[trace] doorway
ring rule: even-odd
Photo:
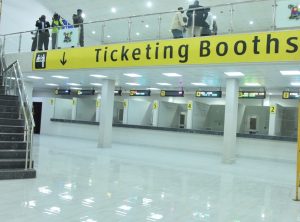
[[[41,127],[41,123],[42,109],[42,102],[33,102],[33,116],[35,123],[34,134],[40,134]]]

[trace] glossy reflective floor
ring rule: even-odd
[[[294,202],[295,164],[284,162],[274,162],[265,160],[241,159],[234,165],[224,165],[220,163],[220,157],[211,154],[176,151],[146,147],[137,147],[114,144],[112,149],[96,149],[96,142],[66,138],[41,136],[35,138],[37,179],[31,180],[0,181],[0,222],[20,221],[41,222],[47,221],[78,222],[158,222],[162,221],[171,222],[190,222],[194,221],[217,222],[295,222],[300,221],[300,202]]]

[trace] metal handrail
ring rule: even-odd
[[[25,165],[25,169],[32,169],[32,157],[33,135],[33,131],[35,124],[33,116],[31,111],[31,107],[28,101],[27,93],[22,72],[20,66],[19,61],[17,60],[3,70],[3,80],[6,94],[19,96],[20,106],[20,110],[23,114],[25,123],[24,130],[24,140],[26,143],[26,152]],[[4,64],[4,59],[5,58],[1,57],[1,63]],[[12,81],[13,79],[14,77],[14,81]],[[28,165],[29,162],[29,167]]]
[[[167,11],[154,13],[150,13],[141,15],[136,15],[119,17],[110,19],[99,20],[81,23],[75,24],[78,25],[85,25],[97,23],[102,23],[119,20],[127,20],[129,19],[142,17],[159,15],[166,14],[174,13],[178,11],[176,10],[170,10],[172,11]],[[216,8],[226,6],[240,5],[249,3],[253,4],[253,3],[269,1],[271,0],[248,0],[246,1],[237,2],[231,3],[226,3],[213,5],[190,9],[185,9],[182,11],[194,11],[200,9]],[[29,33],[37,31],[36,29],[32,30],[5,34],[0,35],[0,37],[3,37],[12,35]],[[48,28],[45,30],[51,30],[54,28]],[[62,26],[60,27],[64,27],[66,26]],[[278,0],[274,0],[276,1]]]

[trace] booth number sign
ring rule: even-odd
[[[275,114],[276,112],[276,106],[270,106],[270,113]]]

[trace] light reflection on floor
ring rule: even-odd
[[[194,221],[217,222],[295,222],[300,221],[300,202],[294,202],[295,164],[284,162],[277,162],[249,159],[239,159],[235,165],[222,165],[219,156],[200,153],[177,151],[145,147],[137,147],[114,144],[113,149],[96,149],[96,141],[90,141],[56,137],[41,136],[35,138],[36,148],[36,160],[35,164],[38,171],[38,179],[30,180],[0,181],[0,221],[6,222],[17,221],[42,221],[117,222],[121,221],[132,222],[187,222]]]

